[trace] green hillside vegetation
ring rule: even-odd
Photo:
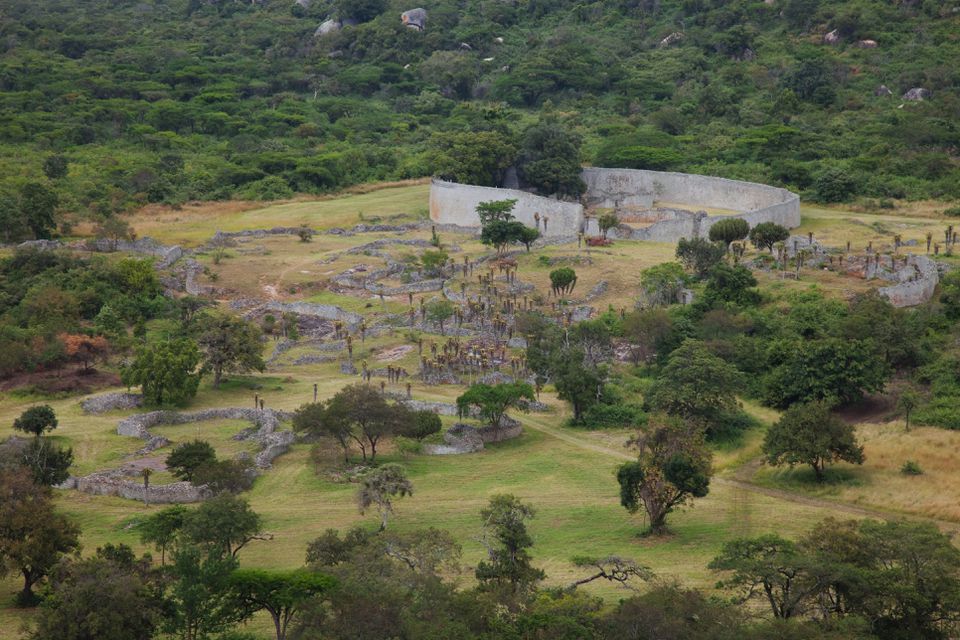
[[[0,16],[0,212],[5,240],[46,236],[83,218],[95,220],[151,202],[177,204],[195,200],[288,198],[296,193],[323,193],[361,182],[441,175],[469,178],[497,182],[497,170],[519,161],[522,177],[549,191],[578,193],[553,179],[576,164],[577,143],[582,141],[581,161],[601,165],[691,171],[780,184],[822,201],[960,198],[960,174],[955,157],[959,142],[960,6],[956,1],[685,0],[594,2],[535,0],[517,2],[430,0],[424,32],[401,25],[399,13],[414,7],[398,2],[311,2],[308,9],[287,0],[254,2],[210,1],[9,0]],[[360,21],[337,32],[315,37],[317,26],[330,15]],[[924,101],[903,100],[900,95],[916,87],[931,92]],[[542,117],[549,128],[520,135]],[[836,44],[823,42],[827,32],[836,32]],[[893,95],[875,95],[883,83]],[[550,163],[561,153],[566,166]]]

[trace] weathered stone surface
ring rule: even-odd
[[[684,36],[681,32],[674,32],[663,38],[658,44],[657,48],[663,49],[668,47],[683,40]]]
[[[869,39],[865,39],[857,42],[857,47],[867,49],[877,48],[878,44],[875,40]]]
[[[422,31],[426,28],[427,12],[424,8],[415,8],[410,10],[404,11],[401,15],[401,20],[404,25],[408,27]]]
[[[925,256],[910,256],[907,261],[907,266],[897,272],[899,284],[879,288],[878,292],[889,299],[892,305],[898,307],[914,306],[927,301],[933,296],[939,281],[939,270],[936,262]]]
[[[140,407],[143,402],[143,395],[137,394],[114,392],[85,398],[81,403],[81,407],[84,412],[90,414],[98,414],[118,409],[124,409],[128,410]]]
[[[506,418],[501,425],[496,427],[488,425],[478,427],[459,423],[450,428],[443,436],[446,445],[424,445],[424,452],[433,455],[446,455],[470,453],[482,450],[486,444],[500,442],[522,436],[523,429],[519,422]]]
[[[336,19],[328,19],[320,24],[314,33],[314,37],[322,37],[340,31],[343,25],[341,21]]]
[[[875,95],[879,97],[884,97],[893,95],[893,92],[885,85],[881,84],[875,91]]]
[[[915,87],[910,89],[905,93],[903,94],[902,99],[910,101],[922,101],[930,99],[932,95],[930,91],[924,88]]]
[[[839,31],[835,29],[836,30],[831,31],[824,35],[823,40],[824,44],[836,44],[840,42],[841,38]]]
[[[168,484],[144,486],[142,481],[128,479],[122,469],[103,472],[99,472],[82,477],[72,477],[58,487],[65,489],[73,489],[93,495],[114,496],[157,504],[183,504],[201,501],[211,495],[205,485],[198,487],[188,482],[177,482]]]

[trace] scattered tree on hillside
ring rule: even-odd
[[[530,384],[523,382],[514,382],[491,385],[483,383],[476,383],[470,386],[467,391],[457,398],[456,403],[461,414],[469,415],[471,408],[476,408],[479,412],[481,419],[489,425],[495,427],[500,426],[507,411],[512,408],[524,408],[523,400],[532,402],[534,398],[534,390]]]
[[[389,516],[393,514],[393,499],[397,497],[404,497],[413,494],[413,485],[409,480],[403,467],[397,464],[385,464],[366,473],[362,478],[357,493],[357,502],[362,514],[372,506],[376,507],[380,517],[380,531],[386,530]]]
[[[631,359],[635,365],[644,364],[654,357],[661,345],[672,332],[673,324],[668,312],[662,309],[635,310],[625,316],[623,322],[623,333],[629,342],[631,349]]]
[[[897,402],[897,408],[904,415],[906,432],[910,430],[910,419],[913,412],[920,403],[921,399],[918,393],[912,389],[905,389],[900,395]]]
[[[34,435],[36,438],[40,438],[45,432],[51,431],[57,427],[58,423],[54,410],[50,405],[38,405],[29,408],[22,412],[20,416],[14,420],[13,427],[16,430]]]
[[[57,336],[64,345],[64,353],[68,359],[80,363],[82,367],[81,373],[90,373],[93,365],[97,360],[105,360],[109,353],[109,344],[106,338],[99,336],[89,336],[81,334],[72,334],[62,333]]]
[[[545,576],[544,572],[533,567],[528,549],[533,546],[533,541],[526,529],[526,521],[535,516],[535,510],[512,495],[502,494],[491,497],[489,506],[480,511],[483,524],[483,543],[487,550],[487,559],[479,562],[476,569],[476,576],[482,590],[505,592],[512,597],[522,595],[533,589]]]
[[[429,321],[438,325],[441,331],[441,335],[445,335],[444,324],[455,315],[456,309],[452,302],[444,298],[438,298],[431,301],[425,305],[426,316]]]
[[[831,413],[829,405],[821,401],[795,404],[788,408],[779,420],[771,426],[765,437],[763,449],[769,463],[773,465],[790,464],[808,464],[813,468],[818,482],[823,482],[825,465],[838,461],[845,461],[854,464],[862,464],[864,460],[863,447],[857,443],[853,427]]]
[[[188,511],[184,505],[175,505],[163,509],[143,519],[138,526],[141,544],[153,544],[156,550],[161,552],[161,565],[165,564],[166,550],[172,546],[178,534],[183,527]]]
[[[721,219],[712,225],[709,230],[709,239],[714,242],[722,242],[729,252],[730,244],[736,241],[745,239],[748,235],[750,231],[749,223],[740,218],[729,217]]]
[[[493,246],[496,250],[498,257],[502,255],[507,245],[517,242],[522,242],[529,249],[530,244],[539,237],[539,232],[526,226],[522,223],[515,220],[512,211],[517,201],[513,199],[483,202],[477,204],[476,211],[481,222],[481,243]]]
[[[121,380],[128,386],[137,385],[141,387],[147,403],[158,406],[165,402],[180,403],[187,401],[195,395],[202,375],[198,370],[202,358],[196,343],[187,339],[176,339],[146,345],[138,349],[134,360],[131,364],[124,366],[121,371]]]
[[[702,238],[695,238],[691,240],[682,237],[677,245],[676,256],[687,270],[691,271],[698,277],[704,277],[716,265],[723,259],[726,253],[726,249],[722,244],[713,242]]]
[[[32,587],[44,578],[64,555],[75,552],[79,547],[79,528],[71,519],[55,511],[50,487],[34,483],[27,470],[0,472],[0,576],[5,576],[11,572],[19,572],[22,577],[22,588],[17,597],[17,602],[22,606],[36,605],[37,599]]]
[[[550,272],[551,290],[555,296],[559,297],[571,294],[577,282],[577,276],[575,270],[569,267],[561,267]]]
[[[766,249],[773,253],[773,248],[777,243],[786,241],[790,235],[789,230],[782,226],[772,222],[762,222],[753,227],[749,233],[749,239],[756,249]]]
[[[421,440],[442,430],[442,422],[439,416],[432,411],[427,410],[413,411],[413,418],[406,429],[401,435],[418,440]]]
[[[53,486],[58,485],[66,481],[70,477],[69,468],[73,462],[73,448],[62,448],[53,443],[49,438],[34,438],[24,449],[21,460],[23,465],[30,470],[33,479],[38,485]]]
[[[221,494],[205,501],[197,508],[186,513],[184,517],[181,531],[189,542],[226,557],[236,558],[239,551],[254,540],[270,540],[272,536],[263,532],[262,517],[251,509],[248,500],[227,494]]]
[[[631,514],[643,507],[648,518],[648,531],[654,535],[662,535],[666,530],[666,518],[672,511],[691,502],[693,498],[706,496],[709,490],[711,467],[711,454],[704,441],[702,430],[677,418],[657,417],[650,420],[648,427],[629,443],[638,449],[638,461],[622,464],[617,473],[621,503]]]
[[[231,574],[229,580],[230,591],[236,602],[240,619],[248,619],[260,611],[267,611],[273,621],[277,640],[285,640],[291,623],[305,605],[311,600],[331,590],[336,584],[334,579],[322,574],[301,570],[279,572],[256,569],[238,569]]]
[[[165,464],[174,476],[188,482],[192,482],[197,471],[204,466],[216,462],[216,451],[207,441],[195,440],[191,442],[187,442],[177,445],[167,456]]]
[[[687,284],[687,277],[681,264],[674,262],[667,262],[642,270],[640,283],[641,295],[637,303],[638,308],[648,308],[671,305],[680,301],[680,293]]]
[[[620,223],[619,217],[617,216],[615,212],[607,212],[598,217],[597,222],[603,238],[607,238],[609,230],[617,227]]]
[[[244,372],[252,370],[263,371],[265,366],[262,356],[263,346],[261,340],[261,331],[256,325],[231,315],[218,313],[202,316],[198,323],[197,341],[204,354],[203,359],[204,366],[214,372],[213,386],[218,389],[224,371],[237,371]]]

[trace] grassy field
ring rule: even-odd
[[[644,521],[620,508],[614,469],[632,455],[623,447],[626,431],[587,431],[565,427],[566,409],[548,390],[544,395],[553,412],[518,416],[526,427],[523,437],[471,455],[401,457],[387,447],[384,458],[405,464],[415,486],[414,496],[400,500],[392,527],[403,529],[433,526],[449,530],[464,547],[464,584],[473,580],[471,568],[481,557],[478,512],[492,494],[510,491],[534,505],[538,514],[531,524],[536,563],[547,571],[549,584],[562,585],[580,575],[570,560],[574,555],[623,555],[650,566],[657,574],[710,590],[716,579],[705,566],[727,539],[766,532],[797,536],[823,517],[856,515],[849,504],[960,523],[955,490],[960,477],[954,461],[960,434],[921,427],[906,433],[898,423],[862,424],[858,430],[866,445],[867,463],[861,468],[842,467],[836,475],[847,481],[812,489],[804,470],[773,470],[757,465],[764,426],[748,432],[739,443],[717,448],[714,461],[717,477],[709,496],[671,518],[672,536],[660,539],[639,537]],[[380,238],[428,238],[428,231],[401,234],[319,235],[307,244],[292,236],[272,236],[239,243],[216,265],[211,255],[198,256],[215,276],[206,282],[224,290],[223,298],[250,297],[324,302],[373,316],[406,311],[407,296],[386,299],[331,290],[326,283],[332,276],[361,264],[375,270],[383,265],[382,257],[341,254],[348,248]],[[328,528],[375,527],[375,514],[360,515],[354,500],[355,485],[334,482],[326,472],[317,473],[308,445],[300,444],[258,479],[249,497],[275,539],[251,544],[239,557],[244,565],[282,568],[302,565],[306,544]],[[316,228],[347,227],[363,220],[414,220],[425,212],[428,186],[416,183],[320,201],[291,202],[263,207],[250,204],[189,206],[180,211],[152,209],[132,219],[138,235],[191,246],[201,246],[215,231],[306,224]],[[573,297],[582,297],[602,282],[608,287],[588,303],[598,309],[632,307],[642,268],[672,259],[672,245],[619,241],[609,248],[588,250],[566,245],[516,255],[520,278],[547,292],[550,269],[539,256],[575,264],[579,280]],[[264,374],[231,379],[215,392],[206,381],[189,410],[218,406],[250,406],[256,392],[270,407],[291,410],[312,398],[314,383],[324,399],[352,380],[340,374],[337,361],[296,367],[291,361],[312,351],[303,345],[285,355]],[[60,416],[57,438],[75,448],[77,476],[122,465],[143,442],[115,435],[124,411],[95,416],[82,413],[78,398],[53,399],[7,394],[0,397],[0,439],[11,434],[12,419],[32,403],[49,402]],[[929,210],[881,215],[804,207],[802,233],[811,232],[830,246],[892,243],[893,232],[921,243],[910,251],[924,252],[927,231],[942,236],[944,221]],[[107,542],[125,542],[142,551],[134,525],[157,507],[120,499],[58,490],[58,504],[81,522],[85,555]],[[226,456],[248,447],[229,438],[246,424],[224,420],[154,429],[176,442],[199,437],[210,440]],[[874,284],[829,272],[810,271],[799,282],[761,274],[764,289],[774,291],[815,286],[843,298]],[[379,354],[410,342],[403,327],[356,344],[355,359],[379,366]],[[16,579],[0,580],[0,639],[17,638],[20,623],[30,614],[10,607]],[[468,235],[442,234],[442,243],[461,250],[452,257],[479,256],[488,250]],[[463,389],[455,386],[428,386],[413,386],[414,398],[452,401]],[[777,418],[774,411],[748,403],[746,409],[766,425]],[[899,472],[906,457],[916,461],[926,473],[909,477]],[[414,371],[418,357],[415,349],[392,363]],[[625,592],[598,584],[589,588],[612,600]],[[386,248],[396,260],[412,247]],[[446,338],[428,335],[428,343]]]

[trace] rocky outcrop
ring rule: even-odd
[[[683,33],[679,32],[674,32],[663,38],[658,44],[657,48],[663,49],[681,41],[684,37]]]
[[[905,267],[900,270],[895,274],[900,283],[890,286],[878,288],[878,292],[889,299],[892,305],[896,307],[906,307],[921,304],[931,299],[939,281],[939,270],[936,262],[925,256],[909,256]]]
[[[823,43],[832,45],[840,42],[841,38],[839,31],[835,29],[831,31],[824,35],[823,39]]]
[[[89,397],[81,401],[81,407],[84,412],[90,414],[99,414],[118,409],[130,410],[140,407],[143,402],[143,396],[139,394],[115,392]]]
[[[903,94],[902,99],[910,101],[922,101],[930,99],[932,96],[931,92],[924,88],[917,87],[909,89],[906,93]]]
[[[893,92],[885,85],[881,84],[875,91],[875,95],[879,97],[884,97],[893,95]]]
[[[426,28],[427,12],[424,8],[415,8],[403,12],[400,17],[403,24],[408,27],[422,31]]]

